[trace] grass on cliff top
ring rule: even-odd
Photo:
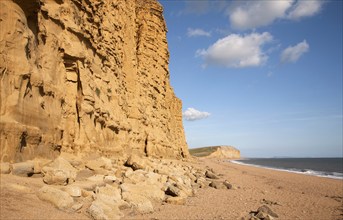
[[[209,155],[217,150],[218,146],[215,146],[211,147],[207,147],[197,148],[189,149],[190,154],[197,157],[204,157]]]

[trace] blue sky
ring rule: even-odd
[[[170,53],[170,68],[171,83],[177,96],[183,101],[183,119],[187,142],[190,148],[217,145],[231,145],[237,147],[245,157],[264,157],[281,156],[304,157],[342,157],[342,5],[342,1],[297,1],[293,0],[273,1],[185,1],[159,0],[164,7],[164,15],[168,29],[167,35]]]

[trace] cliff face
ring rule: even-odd
[[[23,161],[37,156],[54,157],[62,151],[78,154],[83,153],[96,153],[106,156],[119,156],[133,153],[150,156],[180,158],[188,155],[182,123],[181,102],[175,95],[170,85],[168,65],[169,56],[166,38],[166,27],[162,14],[162,6],[155,0],[35,0],[1,0],[0,5],[0,78],[1,87],[0,104],[1,161]]]
[[[239,159],[240,157],[240,151],[237,149],[231,146],[217,146],[215,151],[209,155],[207,156],[211,158],[229,159]]]

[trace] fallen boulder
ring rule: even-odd
[[[264,220],[271,220],[275,218],[278,218],[278,215],[269,208],[268,206],[264,205],[257,209],[257,211],[251,211],[244,219],[249,219]]]
[[[89,160],[86,164],[85,166],[91,170],[95,171],[98,170],[103,169],[110,170],[112,167],[112,163],[110,159],[102,157],[101,157],[94,160]]]
[[[121,192],[121,190],[117,187],[109,185],[107,185],[103,187],[96,187],[95,191],[94,200],[88,210],[93,219],[119,219],[124,216],[123,215],[120,211],[120,207],[126,204],[125,203],[122,199]]]
[[[34,174],[34,162],[30,161],[26,161],[24,162],[23,162],[11,164],[12,170],[12,174],[14,175],[26,177],[30,176]]]
[[[45,165],[42,169],[43,176],[44,174],[43,180],[46,184],[53,185],[51,184],[58,185],[66,185],[70,183],[75,181],[77,175],[77,171],[68,161],[61,157],[59,157],[56,159],[51,163],[46,166]]]
[[[143,159],[136,155],[131,155],[127,160],[125,164],[125,165],[130,167],[134,170],[143,169],[146,167],[146,163]]]
[[[46,201],[52,204],[58,208],[63,210],[66,209],[71,208],[74,202],[73,199],[68,193],[53,187],[49,186],[44,186],[38,191],[37,195],[41,200]]]
[[[94,200],[88,210],[88,212],[94,220],[114,220],[119,219],[124,216],[123,215],[120,211],[118,206],[111,206],[99,200]]]
[[[227,181],[226,180],[222,183],[226,186],[227,189],[236,189],[236,187],[235,187]]]
[[[158,202],[164,200],[165,194],[160,188],[158,185],[152,184],[139,184],[123,183],[120,187],[123,193],[126,192],[126,193],[139,195],[145,197],[150,200]]]
[[[261,212],[269,215],[276,218],[279,216],[268,207],[269,206],[264,205],[260,207],[257,209],[258,214],[259,213]]]
[[[165,192],[166,195],[171,195],[169,196],[175,197],[180,196],[181,192],[179,188],[175,187],[174,185],[170,185]]]
[[[222,183],[224,182],[217,181],[213,181],[208,185],[211,187],[217,189],[227,189],[227,187]]]
[[[154,212],[153,206],[150,200],[146,197],[138,194],[134,194],[129,192],[123,192],[122,195],[124,200],[128,202],[136,211],[142,214]]]
[[[97,200],[101,200],[111,206],[115,205],[120,202],[122,198],[121,195],[121,191],[118,187],[110,186],[112,185],[107,185],[104,187],[97,187],[95,191],[96,192],[95,197]]]
[[[208,170],[205,172],[205,176],[210,179],[219,179],[219,177],[212,172]]]
[[[116,182],[117,178],[115,176],[109,175],[105,175],[103,179],[103,181],[107,184],[112,184]]]
[[[209,186],[209,181],[205,180],[207,179],[202,176],[201,176],[197,178],[195,182],[198,186],[200,188],[204,188]]]

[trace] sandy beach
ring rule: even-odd
[[[251,211],[255,211],[261,206],[265,204],[269,206],[279,217],[279,219],[343,219],[343,181],[339,180],[312,176],[305,175],[235,164],[213,159],[201,159],[198,165],[212,168],[216,173],[221,174],[221,179],[227,180],[238,188],[234,190],[228,190],[209,188],[199,190],[195,197],[188,198],[186,205],[182,206],[166,204],[160,205],[153,214],[127,217],[133,219],[240,219],[246,216]]]
[[[130,212],[130,210],[124,210],[125,217],[122,219],[240,219],[246,216],[252,211],[256,211],[260,206],[265,205],[269,206],[279,217],[278,219],[343,219],[343,207],[342,203],[343,193],[343,181],[339,180],[278,171],[235,164],[215,159],[200,159],[196,162],[192,162],[192,165],[201,168],[212,169],[220,178],[220,180],[226,180],[232,184],[234,189],[216,189],[209,187],[202,189],[198,189],[196,195],[187,199],[185,205],[159,204],[154,204],[154,212],[149,214],[139,214]],[[1,219],[89,219],[89,217],[81,213],[65,213],[38,199],[35,193],[43,184],[40,178],[28,178],[9,175],[1,175]]]

